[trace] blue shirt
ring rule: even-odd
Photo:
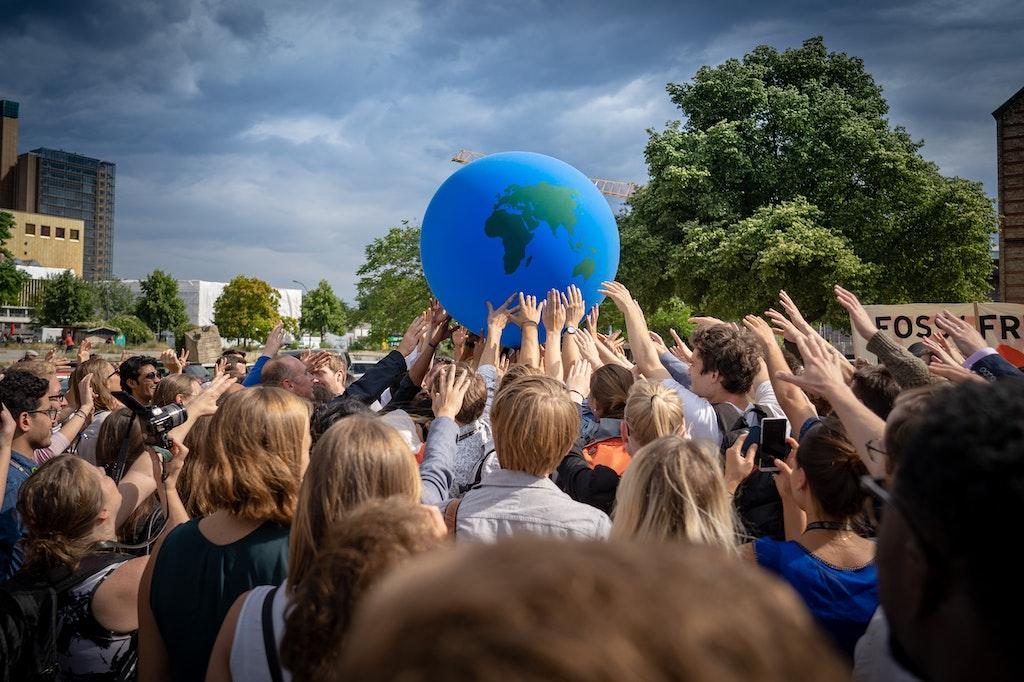
[[[839,649],[852,659],[857,641],[864,633],[879,604],[876,568],[874,562],[858,569],[843,569],[829,565],[795,541],[779,541],[764,536],[753,543],[758,564],[784,579],[797,591],[818,623],[830,636]]]
[[[16,507],[21,486],[26,481],[37,466],[34,460],[27,458],[19,453],[12,451],[2,508],[0,506],[0,581],[9,579],[20,569],[23,562],[23,546],[20,541],[25,533]]]

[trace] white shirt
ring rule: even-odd
[[[696,440],[706,440],[720,445],[722,437],[714,407],[708,400],[697,395],[669,377],[663,381],[663,385],[675,391],[679,396],[683,404],[686,423],[690,437]],[[757,424],[757,417],[753,410],[755,404],[764,408],[768,417],[785,417],[770,382],[765,380],[755,388],[754,402],[745,407],[745,416],[749,425],[753,426]]]
[[[230,656],[230,672],[233,680],[252,682],[272,682],[264,643],[262,613],[264,601],[267,595],[275,587],[269,586],[259,586],[251,590],[241,608],[235,630]],[[285,628],[284,615],[287,604],[287,581],[285,581],[274,596],[272,614],[275,639],[279,652]],[[282,677],[285,682],[291,682],[293,675],[282,665]]]

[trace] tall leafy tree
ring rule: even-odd
[[[140,344],[148,342],[153,339],[153,333],[146,324],[136,316],[129,314],[120,314],[109,319],[108,324],[114,328],[119,329],[124,336],[127,344]]]
[[[812,318],[842,318],[829,289],[837,282],[857,289],[865,302],[952,302],[987,298],[991,268],[988,237],[997,227],[997,215],[979,183],[945,176],[919,153],[923,143],[887,121],[888,104],[859,58],[828,50],[820,36],[783,52],[762,45],[742,58],[700,69],[689,83],[667,85],[669,96],[687,119],[651,133],[646,152],[651,181],[634,195],[619,222],[623,246],[620,276],[645,307],[654,309],[661,300],[678,295],[703,312],[725,317],[763,310],[775,301],[780,287],[788,288]]]
[[[317,286],[308,292],[302,301],[301,320],[301,328],[319,334],[322,338],[326,333],[343,334],[346,330],[347,316],[344,304],[335,294],[327,280],[320,280]]]
[[[35,300],[35,316],[37,324],[44,326],[60,327],[71,326],[86,322],[91,318],[93,310],[92,293],[87,283],[77,277],[68,269],[61,273],[48,278]]]
[[[365,262],[357,272],[360,278],[357,284],[358,319],[370,325],[369,343],[381,342],[389,335],[402,333],[410,321],[428,306],[430,299],[430,292],[423,274],[419,251],[420,227],[404,220],[400,226],[390,228],[385,235],[374,240],[366,247]]]
[[[110,320],[115,317],[123,315],[133,315],[137,305],[135,293],[121,280],[95,280],[88,283],[93,295],[94,307],[94,316],[103,320]]]
[[[166,330],[174,329],[186,323],[188,318],[184,302],[179,295],[177,281],[167,273],[157,269],[140,282],[140,294],[134,311],[137,317],[158,334]]]
[[[279,309],[280,293],[268,283],[257,278],[240,275],[232,279],[214,304],[214,321],[222,336],[239,340],[264,339],[280,318]]]
[[[11,237],[11,230],[14,225],[14,217],[9,213],[0,211],[0,303],[15,303],[25,283],[28,279],[28,275],[16,268],[12,252],[6,246],[7,242]]]

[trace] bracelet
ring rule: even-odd
[[[83,420],[83,421],[87,421],[89,418],[84,412],[79,409],[77,409],[72,413],[72,417],[76,415],[80,416]]]
[[[570,389],[569,392],[578,395],[583,400],[587,399],[586,398],[580,391],[574,389]]]
[[[534,321],[531,320],[527,320],[523,322],[521,326],[524,327],[528,325],[531,325],[535,327],[539,327],[538,323]]]

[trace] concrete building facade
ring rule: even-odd
[[[18,260],[35,262],[44,267],[62,270],[72,270],[76,275],[82,276],[84,257],[84,242],[86,234],[84,221],[78,219],[8,210],[15,220],[7,246]]]
[[[1024,87],[993,112],[997,127],[998,210],[1000,217],[999,244],[999,300],[1012,303],[1024,303]]]

